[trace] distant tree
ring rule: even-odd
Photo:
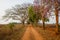
[[[28,8],[28,12],[29,20],[28,21],[32,24],[37,24],[39,19],[38,17],[37,19],[37,16],[34,10],[34,8],[35,7],[31,6]]]
[[[8,9],[5,11],[6,13],[3,17],[3,19],[5,19],[9,20],[11,18],[14,20],[20,20],[22,24],[24,24],[28,17],[28,11],[27,13],[28,7],[29,6],[31,5],[27,4],[28,6],[21,5],[17,5],[14,7],[11,8],[13,9]]]
[[[29,20],[28,21],[32,24],[34,24],[36,21],[36,16],[33,6],[31,6],[28,8],[28,12]]]
[[[49,18],[47,14],[48,14],[50,7],[47,6],[46,3],[43,2],[46,0],[41,0],[39,1],[38,0],[34,1],[35,3],[34,2],[35,6],[34,4],[35,11],[37,15],[37,17],[41,20],[42,20],[43,25],[43,29],[45,29],[45,22],[50,20],[49,19]],[[41,2],[41,4],[38,3]]]
[[[41,7],[40,10],[41,18],[43,25],[43,29],[45,29],[45,22],[49,21],[49,15],[48,17],[49,12],[48,14],[49,10],[50,9],[45,8],[45,5],[41,6],[39,7]]]
[[[40,6],[34,5],[34,11],[36,15],[36,21],[38,25],[38,21],[41,20],[42,16],[40,10]],[[36,4],[36,3],[35,2],[35,4]]]

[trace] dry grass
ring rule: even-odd
[[[44,40],[60,40],[60,35],[56,35],[55,33],[56,32],[51,29],[43,30],[42,28],[36,27],[34,28],[43,36]]]
[[[18,25],[14,25],[16,26],[12,28],[14,29],[11,30],[8,25],[2,26],[0,26],[0,40],[20,40],[22,36],[23,36],[26,29],[26,27],[24,27],[20,24],[16,24]]]
[[[16,24],[15,27],[13,27],[13,29],[10,29],[10,27],[8,25],[2,25],[0,26],[0,40],[21,40],[21,38],[23,36],[26,29],[26,27],[23,26],[22,24]],[[42,27],[41,27],[42,25],[40,25],[40,27],[35,27],[36,30],[43,36],[44,40],[60,40],[60,35],[57,35],[55,34],[55,26],[54,25],[46,25],[46,30],[43,30]],[[33,37],[30,37],[31,38],[31,40],[33,40]],[[49,26],[48,28],[47,26]],[[34,36],[31,34],[31,35]],[[26,25],[27,26],[27,25]],[[54,27],[53,26],[54,26]],[[53,27],[53,28],[52,27]]]

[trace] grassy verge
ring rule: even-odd
[[[38,27],[35,27],[36,30],[42,35],[44,40],[60,40],[60,35],[55,35],[55,32],[54,31],[44,30]]]
[[[8,26],[4,26],[0,28],[0,40],[20,40],[22,36],[23,36],[26,29],[26,27],[20,26],[13,27],[13,32]]]

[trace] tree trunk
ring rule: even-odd
[[[24,21],[22,21],[23,26],[24,25]]]
[[[55,9],[56,21],[56,32],[57,34],[59,30],[58,29],[58,4],[57,0],[55,0]]]
[[[45,24],[44,17],[42,17],[43,28],[45,31]]]
[[[56,18],[56,33],[58,33],[58,10],[59,9],[55,8],[55,12]]]
[[[25,27],[25,24],[23,20],[22,22],[22,26]]]

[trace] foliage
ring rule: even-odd
[[[21,23],[20,25],[19,23],[18,26],[14,27],[15,29],[12,29],[15,31],[11,32],[13,30],[10,30],[10,26],[9,28],[7,24],[5,27],[5,25],[0,28],[0,40],[21,40],[22,36],[23,37],[25,30],[26,32],[26,27],[22,27]],[[16,29],[16,28],[17,28],[18,29]]]
[[[36,15],[34,11],[33,6],[30,6],[28,9],[29,20],[28,21],[32,23],[34,23],[36,20]]]
[[[9,23],[8,26],[9,26],[12,31],[13,29],[13,28],[15,25],[15,23]]]
[[[44,18],[45,23],[46,22],[50,20],[48,18]]]
[[[3,16],[3,19],[6,19],[6,21],[10,19],[22,21],[20,22],[23,23],[27,20],[28,16],[27,8],[28,8],[28,6],[31,6],[28,4],[24,5],[22,8],[21,6],[23,5],[16,5],[10,9],[8,9],[4,12],[6,12],[6,15]],[[26,5],[27,5],[29,5],[27,6]]]

